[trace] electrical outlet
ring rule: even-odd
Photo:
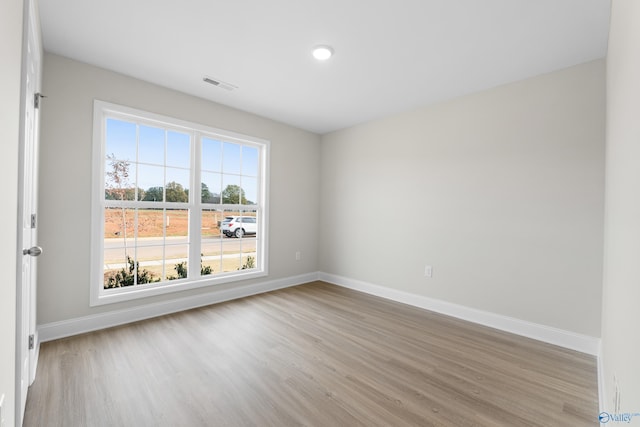
[[[433,276],[433,270],[432,266],[426,265],[428,266],[425,266],[424,276],[428,278],[432,278]]]
[[[295,254],[295,259],[296,261],[300,261],[301,259],[301,253],[300,251],[296,251]]]

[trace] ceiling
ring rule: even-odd
[[[393,114],[600,58],[606,56],[611,0],[179,0],[39,0],[45,50],[269,118],[321,134]],[[334,57],[320,63],[311,56],[311,49],[318,44],[329,44],[335,51]],[[205,75],[238,87],[231,91],[202,82]]]

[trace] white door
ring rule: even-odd
[[[28,388],[35,378],[35,371],[37,360],[35,328],[36,330],[35,314],[37,256],[41,250],[37,246],[37,172],[39,116],[35,103],[40,100],[39,94],[42,56],[40,45],[38,21],[33,1],[28,1],[28,14],[25,22],[28,34],[24,51],[23,100],[24,109],[21,148],[21,178],[22,184],[20,206],[20,214],[22,225],[19,230],[22,247],[21,270],[18,294],[18,310],[17,314],[18,334],[17,361],[18,375],[16,387],[19,398],[15,403],[19,412],[15,415],[21,426],[26,403]]]

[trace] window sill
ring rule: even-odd
[[[268,276],[267,270],[260,270],[243,273],[234,272],[226,275],[222,274],[212,277],[205,276],[195,280],[185,279],[151,284],[109,289],[101,289],[91,293],[90,306],[92,307],[133,300],[194,289],[212,286],[216,286]]]

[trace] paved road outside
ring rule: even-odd
[[[137,251],[134,247],[134,239],[128,239],[129,246],[125,253],[131,257],[135,255],[141,266],[147,266],[162,265],[163,261],[169,264],[176,264],[187,260],[188,254],[188,239],[184,237],[167,237],[166,241],[162,238],[139,238]],[[255,256],[256,248],[256,236],[248,236],[241,239],[216,237],[204,238],[201,245],[202,260],[206,261],[237,257],[241,254]],[[125,256],[124,239],[118,238],[116,239],[105,239],[104,246],[104,270],[118,269],[126,267]]]

